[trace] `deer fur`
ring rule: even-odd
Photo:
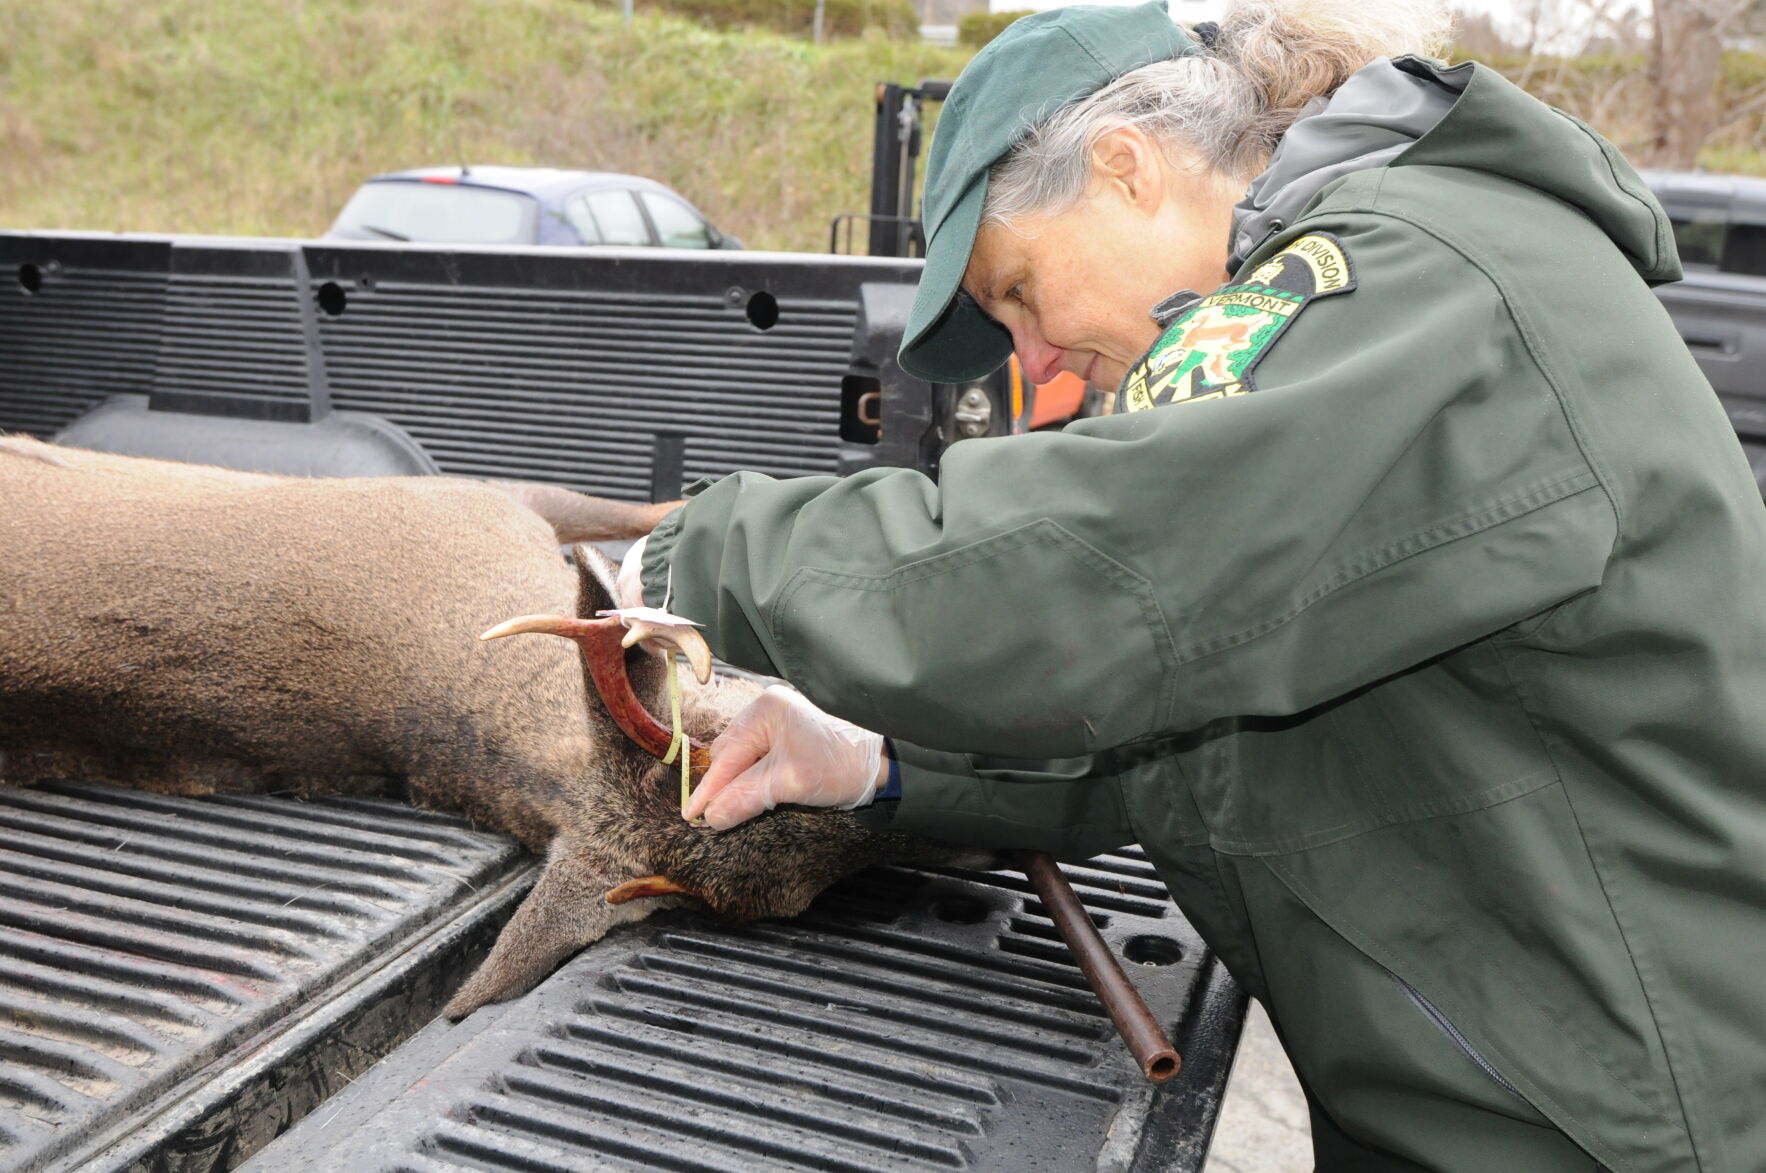
[[[404,793],[419,805],[456,810],[546,856],[541,875],[484,962],[445,1009],[453,1018],[528,989],[567,956],[619,924],[687,900],[665,895],[609,906],[603,894],[633,876],[666,874],[720,913],[739,918],[793,915],[836,878],[882,860],[955,861],[957,850],[901,835],[870,832],[848,814],[783,808],[720,834],[681,821],[678,768],[659,765],[611,724],[570,641],[536,636],[481,643],[477,633],[510,616],[540,612],[587,616],[612,605],[613,566],[590,547],[575,548],[576,571],[559,556],[559,542],[636,537],[654,525],[668,506],[625,506],[555,489],[441,478],[299,479],[57,448],[23,437],[0,437],[0,782],[78,776],[185,795],[226,789]],[[698,687],[683,673],[685,725],[708,741],[758,690],[742,682]],[[662,712],[663,666],[636,648],[626,658],[639,697]]]

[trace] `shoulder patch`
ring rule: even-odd
[[[1330,233],[1313,233],[1300,237],[1251,272],[1244,283],[1226,285],[1200,300],[1169,326],[1156,343],[1126,375],[1118,392],[1117,410],[1138,411],[1161,406],[1242,395],[1254,389],[1252,378],[1257,362],[1309,302],[1323,296],[1351,291],[1357,286],[1353,265],[1338,239]]]

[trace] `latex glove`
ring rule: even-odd
[[[770,687],[731,722],[711,746],[711,763],[683,813],[690,820],[703,815],[711,828],[723,831],[782,803],[849,809],[868,803],[887,777],[882,736],[822,712],[797,691],[777,685]]]
[[[638,540],[631,546],[622,560],[615,584],[618,596],[617,605],[624,608],[645,606],[641,576],[642,559],[647,540],[647,535]]]

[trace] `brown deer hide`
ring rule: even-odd
[[[631,877],[664,873],[725,915],[793,915],[834,879],[879,860],[954,860],[955,850],[898,835],[871,834],[844,813],[780,810],[721,834],[684,825],[678,813],[678,774],[631,745],[606,716],[569,641],[531,638],[479,642],[478,633],[508,617],[541,612],[585,616],[612,605],[612,567],[591,548],[577,547],[575,572],[559,557],[559,542],[638,536],[669,507],[626,506],[556,489],[441,478],[304,479],[66,450],[13,436],[0,439],[0,780],[22,784],[46,777],[86,777],[187,795],[227,789],[404,793],[421,805],[458,810],[546,855],[545,870],[484,963],[446,1009],[453,1017],[525,990],[574,950],[681,897],[649,897],[609,906],[603,894]],[[754,694],[746,684],[694,686],[684,672],[686,725],[706,741]],[[627,658],[638,693],[658,712],[663,678],[659,662],[635,650]]]

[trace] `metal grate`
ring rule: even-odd
[[[521,866],[522,853],[505,838],[472,831],[461,820],[382,800],[333,798],[304,802],[265,796],[171,797],[72,781],[0,790],[0,1166],[13,1173],[66,1168],[117,1137],[143,1128],[187,1081],[213,1079],[213,1065],[264,1047],[284,1017],[316,1001],[366,964],[380,965],[434,920],[462,903],[461,890],[490,891]]]
[[[345,280],[347,310],[319,324],[334,406],[377,414],[407,430],[447,473],[541,480],[620,499],[649,499],[657,434],[683,435],[685,478],[717,477],[744,467],[781,476],[835,472],[838,461],[841,384],[849,365],[858,308],[854,301],[780,297],[777,324],[764,332],[750,323],[742,306],[713,295],[423,286],[382,279],[365,293],[359,282]]]
[[[1156,1090],[1142,1080],[1051,925],[1008,875],[882,869],[836,886],[796,921],[733,927],[690,916],[646,922],[592,947],[517,1004],[486,1009],[460,1025],[430,1027],[319,1113],[245,1167],[251,1173],[338,1166],[344,1153],[361,1173],[592,1170],[1053,1170],[1174,1168],[1147,1138],[1187,1130],[1202,1152],[1233,1042],[1191,1043],[1178,1081]],[[1148,914],[1102,908],[1094,899],[1103,883],[1146,886],[1151,869],[1138,855],[1113,855],[1067,870],[1104,934],[1119,951],[1132,941],[1160,940],[1155,963],[1130,969],[1173,1037],[1225,985],[1216,963],[1168,903]]]

